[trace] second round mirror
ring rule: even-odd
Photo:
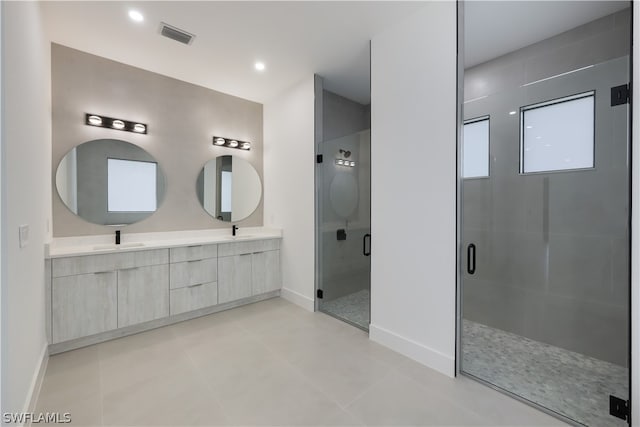
[[[242,220],[250,216],[258,206],[262,195],[262,188],[260,178],[254,167],[243,159],[229,155],[224,155],[211,160],[205,164],[198,177],[196,188],[199,201],[207,213],[218,220],[233,222]]]

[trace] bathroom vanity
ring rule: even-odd
[[[107,236],[54,239],[48,247],[46,266],[47,329],[50,355],[61,352],[209,314],[242,305],[278,296],[281,286],[280,250],[281,234],[279,230],[254,229],[252,233],[233,237],[219,230],[190,232],[148,233],[126,236],[128,241],[120,245],[106,243]]]

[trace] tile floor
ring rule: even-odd
[[[628,369],[620,366],[474,322],[464,319],[463,324],[463,360],[462,367],[464,371],[527,399],[536,402],[583,424],[601,427],[623,427],[627,425],[626,421],[614,417],[609,414],[609,394],[628,399]]]
[[[37,412],[71,412],[73,425],[312,425],[316,426],[347,425],[547,426],[564,424],[553,418],[464,377],[451,379],[370,341],[365,332],[321,313],[310,313],[280,298],[262,302],[51,357],[37,405]]]
[[[370,308],[370,290],[362,290],[331,300],[321,302],[320,310],[352,323],[365,330],[369,330]]]

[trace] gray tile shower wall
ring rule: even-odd
[[[463,308],[466,319],[623,366],[627,365],[628,350],[626,341],[618,338],[627,334],[628,316],[628,188],[627,107],[610,107],[609,88],[628,82],[628,57],[629,41],[623,36],[629,29],[629,10],[625,10],[465,71],[465,120],[490,114],[490,178],[464,180],[463,186],[463,245],[474,242],[477,247],[477,269],[473,276],[464,273]],[[526,105],[595,89],[595,168],[582,171],[521,175],[519,171],[520,151],[520,115],[508,113]],[[527,83],[588,66],[592,67],[543,82],[523,87]]]

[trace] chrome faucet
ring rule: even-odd
[[[236,233],[238,229],[238,226],[236,225],[232,225],[232,236],[236,236]]]

